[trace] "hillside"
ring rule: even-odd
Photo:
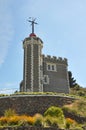
[[[16,125],[17,126],[27,125],[30,126],[34,126],[34,122],[35,124],[35,126],[39,126],[46,127],[46,124],[49,128],[51,126],[56,127],[58,126],[60,128],[69,128],[73,129],[77,128],[77,130],[81,130],[85,129],[81,127],[85,127],[86,121],[86,88],[79,87],[75,87],[70,90],[70,94],[58,93],[49,93],[51,92],[43,93],[37,93],[39,92],[31,93],[23,93],[15,92],[14,94],[10,95],[2,95],[0,96],[10,97],[10,98],[14,96],[15,97],[22,96],[22,94],[24,99],[24,95],[26,95],[25,98],[28,95],[35,95],[31,97],[33,97],[37,95],[40,97],[40,95],[44,97],[45,96],[50,96],[52,97],[56,95],[58,97],[63,97],[63,100],[61,102],[67,98],[68,97],[70,97],[70,99],[75,98],[75,99],[71,104],[69,103],[60,107],[54,108],[58,105],[53,104],[55,105],[50,107],[49,109],[52,108],[50,113],[53,113],[54,115],[53,114],[50,118],[48,114],[45,118],[44,114],[48,109],[47,107],[47,110],[45,112],[39,113],[36,112],[35,115],[31,116],[26,114],[26,115],[21,114],[20,116],[19,114],[13,111],[16,111],[12,108],[8,110],[5,111],[4,116],[1,116],[0,119],[0,126],[4,127],[5,126],[12,126],[12,127]],[[63,113],[62,115],[64,122],[65,123],[59,124],[61,123],[60,116],[58,116],[58,119],[55,115],[55,114],[54,110],[57,109],[59,110],[59,112]],[[13,97],[13,101],[15,101],[16,103],[16,101]],[[32,120],[35,118],[37,120]],[[19,121],[20,119],[21,121],[21,122]],[[2,122],[6,121],[5,122],[5,123]],[[14,104],[13,107],[15,106]],[[35,107],[34,105],[33,108]],[[10,120],[9,118],[10,115]],[[11,117],[12,115],[12,119]],[[38,107],[39,109],[39,106]],[[30,124],[31,123],[33,124]]]

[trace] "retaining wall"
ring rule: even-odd
[[[38,127],[17,127],[19,128],[15,127],[13,128],[11,127],[8,127],[4,128],[0,128],[0,130],[62,130],[64,129],[53,128],[55,127],[51,128],[53,127],[46,128]]]
[[[0,115],[3,115],[5,110],[9,109],[10,108],[14,109],[17,113],[21,115],[21,114],[25,114],[34,115],[35,113],[39,113],[43,114],[50,106],[56,106],[60,107],[66,104],[70,104],[71,103],[75,100],[74,98],[66,97],[57,96],[55,95],[56,96],[46,95],[33,95],[27,96],[29,95],[24,95],[18,96],[17,94],[17,96],[1,97],[0,98]]]

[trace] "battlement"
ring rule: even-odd
[[[67,59],[65,58],[53,56],[47,55],[48,56],[42,55],[45,62],[46,61],[55,63],[66,64],[67,66]]]

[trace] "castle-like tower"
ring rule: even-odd
[[[29,37],[25,38],[23,42],[24,56],[24,65],[23,80],[23,84],[21,84],[21,91],[25,91],[25,92],[29,91],[32,92],[39,91],[37,92],[43,91],[43,86],[42,81],[43,75],[43,71],[41,69],[43,60],[42,62],[42,54],[41,50],[42,52],[43,43],[41,39],[34,34],[34,24],[38,24],[34,21],[36,20],[33,20],[28,22],[31,22],[32,26],[32,32]]]
[[[62,59],[63,58],[56,58],[54,55],[53,57],[49,56],[46,57],[46,56],[42,54],[43,43],[41,39],[34,34],[34,24],[37,24],[33,18],[31,22],[30,20],[32,27],[32,33],[28,36],[30,37],[25,38],[23,42],[24,56],[24,61],[23,76],[23,80],[20,85],[20,91],[25,92],[54,92],[69,93],[69,82],[67,66],[68,66],[66,58]]]

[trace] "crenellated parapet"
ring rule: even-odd
[[[23,44],[28,41],[31,40],[35,40],[42,43],[44,42],[38,37],[34,36],[32,37],[27,37],[23,40]]]
[[[30,36],[32,37],[28,37],[23,40],[23,47],[24,49],[27,45],[31,44],[29,45],[34,44],[41,45],[42,48],[43,46],[43,42],[40,38],[35,36]]]
[[[55,63],[63,64],[68,65],[67,60],[66,58],[59,57],[47,55],[48,56],[42,55],[44,60],[45,61]]]

